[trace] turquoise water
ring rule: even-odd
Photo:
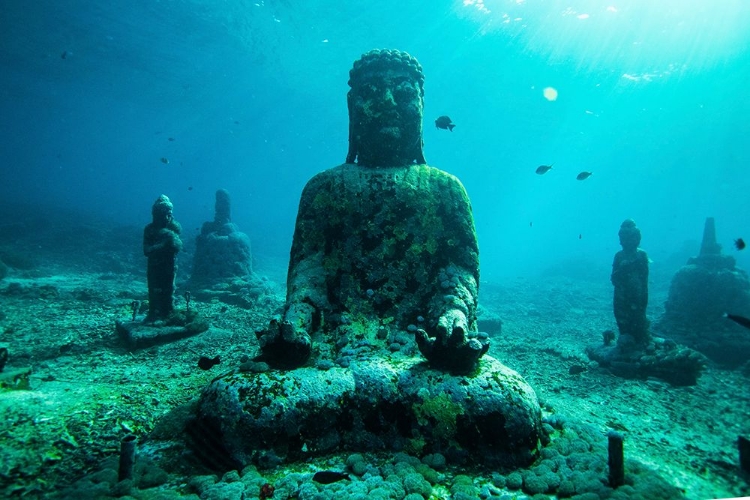
[[[151,202],[162,192],[171,197],[184,227],[194,229],[211,214],[214,190],[224,187],[234,196],[235,220],[252,236],[255,252],[285,255],[289,248],[298,198],[305,181],[315,173],[343,162],[347,146],[346,76],[354,60],[371,48],[399,48],[417,56],[426,74],[425,145],[427,162],[459,176],[473,200],[485,278],[529,275],[566,262],[569,268],[585,267],[605,279],[612,254],[618,249],[616,233],[623,218],[634,218],[643,231],[643,244],[657,265],[669,266],[672,253],[696,249],[705,216],[716,216],[720,243],[730,252],[733,239],[748,234],[747,195],[750,191],[747,87],[750,38],[750,4],[741,0],[706,3],[674,1],[587,2],[466,0],[357,2],[315,1],[166,1],[98,2],[81,0],[28,2],[3,1],[0,85],[0,161],[3,170],[0,194],[5,200],[73,207],[138,225],[147,220]],[[445,113],[458,125],[452,133],[432,127],[433,120]],[[533,174],[538,165],[553,163],[555,168],[543,177]],[[557,100],[549,101],[542,92],[549,86],[557,91]],[[574,178],[583,169],[595,174],[583,183]]]
[[[510,334],[493,340],[498,358],[519,371],[551,406],[573,418],[624,414],[652,434],[630,449],[658,451],[641,459],[651,466],[665,456],[696,457],[675,484],[712,481],[709,473],[694,481],[706,455],[732,487],[745,487],[735,477],[734,429],[746,430],[747,374],[710,369],[696,390],[669,391],[652,382],[631,385],[597,372],[589,380],[567,379],[571,362],[581,363],[584,344],[598,341],[601,330],[614,327],[609,279],[621,221],[633,217],[643,233],[642,245],[651,258],[652,320],[658,319],[672,275],[698,250],[705,217],[715,217],[719,242],[744,270],[750,267],[750,250],[736,251],[733,239],[750,240],[749,204],[750,1],[727,0],[711,3],[673,0],[605,1],[383,0],[379,2],[223,0],[4,0],[0,5],[0,251],[13,250],[19,228],[9,214],[64,214],[39,230],[41,242],[35,248],[35,227],[20,224],[24,246],[7,282],[3,297],[0,339],[10,346],[12,368],[34,364],[33,391],[12,392],[22,402],[7,415],[37,412],[31,397],[55,389],[56,370],[76,354],[74,365],[104,356],[121,356],[123,379],[111,364],[113,395],[143,385],[139,379],[122,389],[127,370],[159,370],[117,346],[88,339],[101,334],[108,343],[113,315],[127,313],[131,298],[145,296],[145,277],[136,281],[133,270],[145,272],[140,237],[155,198],[166,193],[174,203],[187,251],[181,257],[183,280],[201,223],[213,218],[215,190],[225,187],[233,197],[233,221],[251,237],[257,273],[282,284],[300,194],[309,177],[343,162],[347,151],[347,81],[352,62],[374,47],[406,50],[421,62],[425,75],[424,143],[427,163],[459,176],[470,194],[479,238],[483,302],[496,308]],[[237,365],[254,327],[276,303],[272,302],[254,316],[213,303],[200,304],[231,337],[202,341],[200,353],[173,343],[162,350],[162,364],[173,364],[194,378],[180,398],[193,399],[214,373],[196,375],[194,354],[221,354],[225,367]],[[32,247],[55,256],[55,244],[68,259],[60,272],[70,283],[17,263]],[[449,115],[457,127],[451,132],[432,126],[440,115]],[[79,224],[56,222],[71,212],[84,212]],[[81,418],[71,397],[59,411]],[[38,295],[19,293],[39,285],[49,286]],[[541,177],[534,172],[542,164],[555,165]],[[50,458],[38,469],[62,462],[62,455]],[[575,180],[581,170],[594,173],[584,181]],[[666,444],[659,432],[678,435]],[[58,285],[66,294],[45,296]],[[35,349],[37,338],[50,344]]]

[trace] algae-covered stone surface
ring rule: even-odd
[[[468,308],[469,327],[476,328],[475,304],[478,282],[478,250],[468,196],[459,181],[450,174],[426,165],[412,165],[395,168],[362,168],[356,165],[344,164],[315,176],[307,185],[302,195],[291,255],[289,298],[307,297],[318,307],[338,312],[348,311],[353,315],[392,317],[404,328],[409,324],[416,324],[421,316],[434,321],[451,304],[451,293]]]
[[[406,450],[419,454],[440,452],[456,462],[500,466],[521,466],[529,464],[538,451],[541,434],[540,408],[534,392],[520,376],[491,357],[484,358],[474,376],[456,376],[428,368],[426,363],[418,358],[388,359],[383,356],[354,360],[345,368],[336,366],[324,369],[302,368],[287,372],[239,373],[215,380],[202,394],[198,415],[204,427],[215,432],[231,456],[242,464],[264,463],[269,456],[288,461],[342,450],[361,451]]]

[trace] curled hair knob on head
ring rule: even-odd
[[[412,75],[419,85],[421,95],[424,95],[424,77],[421,65],[415,58],[406,52],[393,49],[374,49],[362,55],[360,59],[354,62],[353,66],[350,72],[349,86],[353,88],[363,83],[372,73],[398,69],[405,70]]]
[[[155,214],[166,213],[173,209],[173,205],[170,200],[167,196],[162,194],[157,199],[154,203],[152,207],[152,214],[157,215]]]

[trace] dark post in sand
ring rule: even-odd
[[[608,435],[608,450],[609,484],[611,487],[616,488],[624,484],[624,464],[623,435],[614,431],[610,431]]]

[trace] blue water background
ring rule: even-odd
[[[733,238],[750,238],[750,82],[750,1],[509,1],[389,0],[375,1],[63,0],[3,0],[0,18],[0,198],[5,202],[87,212],[125,224],[146,225],[154,199],[163,192],[172,199],[187,240],[212,216],[215,189],[227,188],[233,197],[233,219],[251,237],[256,254],[287,259],[301,187],[313,174],[343,162],[347,149],[347,77],[353,61],[372,48],[399,48],[419,58],[426,76],[424,141],[427,163],[458,175],[470,193],[480,242],[483,280],[557,272],[606,280],[621,221],[633,217],[644,232],[642,245],[653,258],[652,270],[673,271],[697,250],[705,217],[716,216],[720,243],[747,269],[750,257],[733,249]],[[447,113],[457,125],[453,132],[434,129],[433,119]],[[554,163],[554,169],[543,177],[533,173],[538,164]],[[555,102],[543,97],[547,86],[558,92]],[[574,176],[585,169],[594,175],[581,183]]]

